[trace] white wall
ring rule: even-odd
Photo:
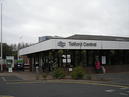
[[[115,49],[113,50],[118,49],[128,49],[129,51],[129,42],[115,41],[102,41],[102,49]]]
[[[52,40],[48,40],[34,45],[26,48],[24,48],[19,51],[19,55],[22,55],[34,53],[42,51],[44,51],[52,49],[115,49],[113,50],[118,49],[128,49],[129,51],[129,42],[117,41],[108,41],[92,40],[80,40],[64,39],[50,39]],[[63,42],[63,46],[62,44]]]
[[[55,47],[54,42],[53,40],[48,40],[43,42],[42,42],[31,46],[26,48],[20,49],[19,51],[19,55],[22,55],[34,53],[47,50],[51,49],[54,45]]]

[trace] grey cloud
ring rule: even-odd
[[[29,42],[36,42],[38,37],[38,36],[47,35],[55,35],[68,36],[74,34],[93,34],[114,35],[125,36],[129,35],[129,8],[128,3],[129,5],[129,0],[6,0],[4,3],[4,11],[3,9],[4,14],[3,27],[4,37],[4,41],[10,43],[12,42],[15,43],[22,41]],[[20,36],[24,37],[20,40],[19,38]]]

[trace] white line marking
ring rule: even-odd
[[[121,88],[119,89],[124,90],[129,89],[129,88]]]
[[[129,95],[125,93],[120,93],[120,95],[127,96]]]
[[[111,93],[115,91],[116,90],[111,89],[109,90],[104,90],[107,92]]]
[[[1,77],[3,81],[8,81],[4,78],[6,77]]]

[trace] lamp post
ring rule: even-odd
[[[3,51],[2,38],[2,10],[3,4],[2,0],[0,0],[1,5],[0,3],[1,7],[1,58],[0,56],[1,63],[1,73],[3,70],[3,65],[2,67],[3,61]]]
[[[22,34],[19,38],[18,47],[17,54],[17,58],[19,61],[19,56],[20,44],[20,40],[21,42],[23,37]],[[19,32],[19,34],[20,34],[20,33]]]

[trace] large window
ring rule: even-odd
[[[94,56],[95,58],[94,53],[94,51],[87,51],[87,66],[94,66],[95,62],[94,61]]]

